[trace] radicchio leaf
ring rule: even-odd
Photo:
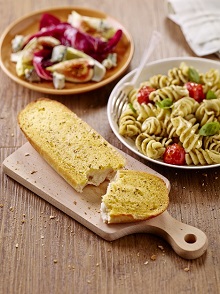
[[[34,53],[33,61],[33,65],[39,77],[45,80],[49,80],[50,81],[53,79],[52,76],[51,72],[47,71],[45,68],[50,65],[51,65],[50,59],[51,57],[51,50],[46,50],[44,49]]]
[[[70,47],[71,46],[89,55],[95,59],[101,61],[105,58],[106,58],[107,54],[111,52],[115,47],[121,38],[122,34],[121,30],[116,31],[115,35],[108,41],[103,41],[98,38],[93,37],[89,35],[79,31],[78,29],[71,27],[69,27],[64,33],[64,37],[65,37],[67,42],[65,43],[70,43]]]
[[[62,22],[59,19],[53,15],[46,13],[42,15],[40,22],[39,29],[41,30],[42,28],[46,28],[51,26],[53,25],[55,26],[59,24],[60,23]]]
[[[30,36],[28,40],[26,41],[28,42],[32,39],[36,37],[36,38],[44,36],[51,36],[59,40],[62,44],[65,43],[66,39],[64,36],[64,32],[65,32],[67,28],[71,27],[71,25],[67,23],[60,23],[57,25],[52,25],[49,27],[45,28]]]
[[[61,22],[58,18],[48,14],[44,14],[41,21],[40,26],[41,30],[34,34],[30,36],[27,42],[36,37],[36,38],[44,36],[51,36],[59,40],[62,45],[69,46],[84,52],[92,57],[97,60],[100,61],[104,60],[108,54],[113,50],[120,40],[122,36],[122,30],[117,30],[112,38],[107,41],[103,41],[100,39],[80,31],[79,29],[75,28],[70,24],[65,22]]]

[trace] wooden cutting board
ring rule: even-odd
[[[208,244],[206,235],[200,230],[192,226],[187,225],[180,222],[171,217],[167,211],[160,215],[150,220],[133,223],[123,224],[113,224],[109,225],[104,223],[100,216],[100,212],[101,196],[105,193],[108,182],[106,181],[98,187],[91,186],[87,186],[81,194],[77,192],[60,176],[49,166],[33,148],[28,142],[4,160],[3,165],[4,172],[9,176],[68,215],[76,220],[101,237],[108,241],[112,241],[129,234],[136,233],[150,233],[158,235],[164,238],[172,247],[177,254],[182,257],[188,259],[194,259],[199,257],[206,251]],[[168,188],[170,191],[170,182],[164,177],[132,157],[128,156],[127,154],[123,153],[127,160],[127,168],[131,169],[140,170],[155,174],[160,177],[165,181]]]

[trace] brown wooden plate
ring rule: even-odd
[[[131,36],[127,30],[115,19],[102,12],[85,8],[77,7],[61,7],[59,8],[52,8],[31,13],[13,22],[4,32],[0,40],[0,65],[3,70],[11,79],[25,87],[40,92],[60,95],[81,93],[93,90],[103,86],[111,82],[122,75],[128,67],[133,56],[134,50],[134,44]],[[26,35],[36,33],[38,30],[40,18],[45,13],[49,13],[57,17],[62,21],[67,21],[68,15],[74,10],[80,14],[93,17],[104,18],[116,28],[122,29],[123,35],[116,47],[115,51],[118,55],[118,63],[117,67],[107,71],[104,79],[99,82],[91,82],[78,84],[67,82],[64,89],[55,89],[52,82],[45,81],[37,83],[31,83],[17,76],[15,67],[15,63],[11,62],[11,40],[17,35]]]

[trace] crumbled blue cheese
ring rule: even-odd
[[[12,43],[12,50],[13,52],[17,52],[21,50],[24,44],[24,36],[20,35],[16,35],[14,39],[13,39],[11,43]]]
[[[117,54],[115,53],[112,53],[108,54],[107,58],[102,61],[102,65],[107,69],[110,69],[117,66]]]
[[[65,86],[65,76],[62,74],[55,72],[53,74],[53,84],[56,90],[57,89],[63,89]]]

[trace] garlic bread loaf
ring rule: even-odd
[[[154,175],[142,171],[128,170],[118,170],[115,177],[109,184],[106,193],[102,198],[101,209],[101,216],[104,222],[108,223],[121,223],[132,222],[150,219],[162,213],[167,209],[169,201],[169,191],[164,181],[160,178]]]
[[[18,115],[18,124],[28,140],[40,155],[78,192],[82,192],[84,187],[89,184],[97,186],[106,179],[111,179],[115,174],[117,170],[125,167],[125,160],[122,155],[99,134],[64,105],[56,101],[44,98],[38,100],[27,105]]]

